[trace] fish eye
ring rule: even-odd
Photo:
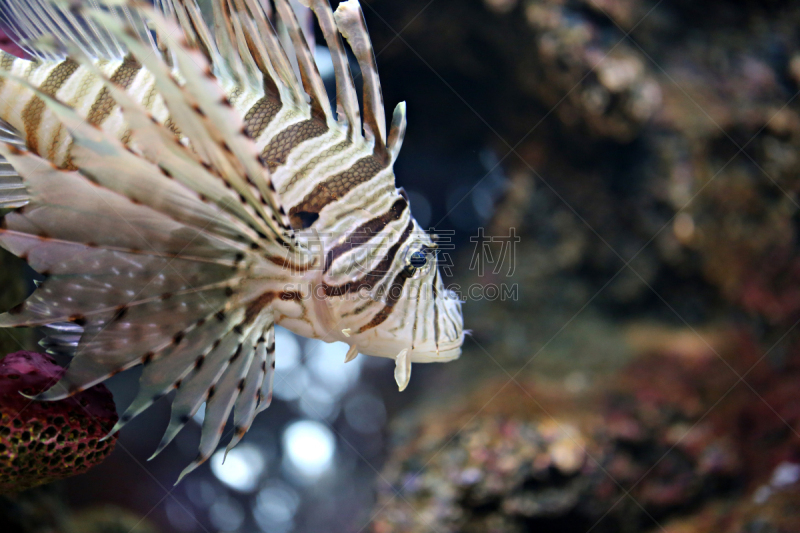
[[[414,269],[419,269],[424,267],[427,263],[427,256],[424,252],[420,251],[415,251],[417,252],[412,253],[409,259],[409,265]]]

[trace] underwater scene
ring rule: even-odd
[[[22,533],[798,533],[800,523],[800,3],[781,0],[0,0],[0,532]]]

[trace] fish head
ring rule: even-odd
[[[461,308],[462,302],[455,292],[445,287],[440,270],[440,250],[430,235],[419,227],[414,219],[410,218],[404,231],[387,241],[397,247],[394,251],[380,252],[375,255],[392,256],[391,262],[384,264],[385,272],[372,270],[370,274],[376,281],[373,285],[371,279],[352,294],[354,300],[340,307],[338,323],[346,326],[343,330],[345,338],[338,339],[347,342],[362,354],[396,359],[401,354],[411,362],[446,362],[459,357],[464,339],[463,318]],[[392,248],[384,243],[387,250]]]

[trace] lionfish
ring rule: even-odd
[[[50,326],[50,348],[77,348],[63,379],[35,399],[57,401],[137,365],[143,365],[139,393],[111,433],[175,389],[170,422],[156,453],[160,453],[205,402],[198,457],[184,470],[182,477],[214,453],[232,410],[234,431],[228,449],[240,442],[256,415],[271,403],[276,351],[274,330],[276,323],[304,337],[348,343],[347,362],[361,354],[392,358],[400,391],[409,383],[412,362],[443,362],[459,357],[464,334],[459,298],[445,288],[437,266],[436,243],[413,219],[406,194],[395,186],[393,169],[406,129],[405,103],[396,106],[388,133],[374,54],[358,0],[343,1],[334,14],[327,0],[301,0],[314,14],[331,55],[337,88],[335,117],[312,52],[289,0],[214,0],[212,14],[203,13],[194,0],[156,0],[154,5],[128,0],[73,1],[7,0],[0,9],[0,22],[30,58],[0,54],[0,208],[16,209],[0,220],[0,245],[23,259],[42,276],[33,295],[0,318],[1,327]],[[359,104],[342,35],[356,59],[363,78],[363,113]]]

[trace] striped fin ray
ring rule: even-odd
[[[86,255],[92,250],[103,252],[191,261],[230,268],[236,263],[240,251],[227,240],[214,236],[200,227],[192,227],[177,221],[162,213],[96,183],[77,172],[55,168],[51,163],[29,152],[23,152],[8,145],[0,145],[0,154],[6,157],[22,175],[31,196],[30,205],[7,214],[0,232],[14,235],[39,243],[45,248],[52,242],[54,250],[61,245],[68,248],[82,247]]]
[[[223,7],[224,2],[216,1],[212,2],[214,25],[214,36],[217,48],[230,79],[236,80],[237,84],[240,88],[248,87],[252,90],[261,87],[261,74],[254,59],[241,39],[237,39],[241,34],[238,20],[229,16],[227,8]],[[184,0],[183,5],[187,5]]]
[[[242,24],[243,38],[257,53],[254,57],[263,72],[267,75],[274,71],[277,77],[269,76],[272,80],[280,81],[283,86],[287,88],[286,95],[291,98],[285,102],[301,108],[306,105],[303,89],[296,78],[290,62],[275,30],[268,17],[269,12],[264,9],[269,7],[269,2],[262,2],[258,0],[228,0],[228,5],[234,8]]]
[[[75,145],[71,152],[72,160],[91,181],[162,213],[177,221],[217,236],[235,241],[245,240],[247,245],[258,239],[254,234],[247,239],[248,228],[242,223],[223,214],[217,206],[212,206],[198,193],[170,179],[166,179],[163,170],[157,165],[137,156],[116,139],[105,134],[102,130],[86,121],[73,110],[22,79],[10,78],[36,93],[59,118],[69,131]],[[114,91],[115,98],[129,99],[123,91]],[[232,204],[238,203],[233,195],[227,194],[227,200]],[[245,245],[231,243],[231,248],[247,249]],[[150,130],[159,128],[147,120]],[[106,78],[98,69],[96,75]],[[117,88],[109,81],[111,88]],[[187,150],[179,145],[179,150]]]
[[[122,415],[110,434],[116,432],[162,397],[175,388],[179,388],[182,381],[193,370],[200,367],[210,352],[216,340],[220,339],[231,330],[232,326],[227,320],[217,320],[216,314],[203,318],[196,328],[186,334],[181,343],[169,347],[159,354],[144,362],[144,367],[140,381],[140,386],[137,396]]]
[[[249,429],[257,413],[261,411],[260,406],[269,405],[272,395],[272,379],[274,375],[275,350],[274,339],[274,325],[273,318],[270,314],[267,318],[265,327],[256,347],[255,358],[246,376],[242,391],[236,401],[234,412],[234,433],[226,449],[226,453],[232,449],[243,437]]]
[[[261,390],[259,396],[256,413],[260,413],[269,407],[273,398],[273,388],[275,373],[276,346],[275,341],[275,327],[269,329],[266,339],[266,346],[265,346],[267,361],[266,370],[266,374],[262,383]]]
[[[156,354],[171,346],[180,344],[185,336],[196,328],[199,320],[215,310],[224,307],[227,292],[225,287],[209,287],[186,291],[172,296],[165,301],[160,298],[132,302],[123,307],[96,312],[85,316],[87,323],[78,351],[61,380],[47,391],[37,396],[38,400],[58,400],[90,387],[119,372],[146,362]]]
[[[264,319],[271,320],[271,313],[267,313],[266,317],[256,320],[250,328],[222,376],[214,386],[213,393],[208,396],[203,423],[198,456],[181,474],[178,481],[208,459],[216,448],[220,441],[230,413],[237,401],[245,391],[247,383],[247,376],[253,374],[258,378],[262,373],[256,357],[264,327]]]
[[[221,177],[202,165],[197,156],[177,140],[173,133],[154,120],[151,114],[146,110],[120,87],[116,85],[86,58],[78,58],[81,64],[92,70],[102,81],[120,107],[131,131],[131,137],[136,148],[142,152],[146,159],[158,166],[159,174],[172,178],[176,181],[239,221],[239,235],[234,240],[246,238],[249,243],[255,244],[266,229],[261,220],[252,210],[247,208]]]
[[[237,402],[241,407],[241,426],[249,428],[266,374],[267,350],[261,334],[244,342],[242,332],[245,325],[244,299],[236,303],[237,294],[258,295],[262,291],[241,279],[235,256],[241,253],[230,242],[196,233],[197,245],[171,241],[179,224],[142,202],[133,203],[129,188],[116,192],[76,172],[59,169],[36,156],[6,144],[0,148],[28,180],[33,194],[33,206],[11,215],[0,236],[1,244],[28,260],[32,267],[44,273],[46,278],[39,291],[13,314],[0,317],[0,325],[18,325],[67,320],[70,335],[78,328],[85,330],[77,355],[61,381],[37,399],[48,400],[60,399],[97,383],[118,372],[144,362],[146,366],[140,394],[121,420],[123,424],[172,388],[179,385],[173,419],[160,449],[170,441],[203,400],[208,402],[209,427],[217,428]],[[118,211],[142,226],[140,231],[155,243],[156,250],[136,250],[141,243],[130,237],[113,237],[107,242],[85,244],[95,225],[76,218],[66,225],[54,225],[49,218],[59,219],[58,200],[66,207],[113,222]],[[76,161],[81,162],[83,149],[89,159],[95,150],[98,158],[120,155],[67,108],[51,99],[76,140]],[[200,452],[206,457],[219,440],[218,430],[206,430]],[[170,251],[179,248],[189,251],[188,259]],[[197,358],[198,352],[210,346],[207,357]],[[236,351],[230,353],[235,345],[245,347],[243,356]],[[109,233],[122,236],[132,233],[123,229]],[[211,401],[215,389],[222,394],[216,402]],[[124,181],[126,174],[117,172],[116,179]],[[132,300],[128,292],[133,289],[139,290]],[[151,228],[165,228],[165,236]],[[251,401],[247,402],[241,394],[247,391]],[[205,247],[212,242],[212,248],[205,254]],[[74,228],[87,228],[85,234]]]
[[[351,137],[360,132],[361,126],[359,105],[347,56],[328,0],[303,0],[304,4],[312,9],[316,16],[325,40],[330,51],[335,73],[338,119],[341,124],[349,128]]]
[[[231,285],[226,282],[239,270],[235,267],[158,254],[116,249],[98,248],[87,245],[38,237],[19,232],[4,230],[0,234],[0,245],[26,260],[45,277],[34,294],[26,301],[0,317],[0,327],[32,326],[63,322],[72,322],[81,325],[91,321],[104,322],[133,305],[166,300],[175,295],[185,299],[190,297],[187,293],[207,288],[222,289]]]
[[[363,80],[364,120],[364,132],[368,142],[374,141],[376,154],[386,155],[386,122],[383,99],[377,67],[373,50],[360,5],[357,0],[347,0],[340,3],[334,15],[339,30],[348,42],[360,66]]]
[[[178,28],[151,10],[149,17],[173,54],[178,67],[187,84],[180,86],[159,57],[151,53],[139,40],[125,32],[124,28],[102,12],[87,11],[87,16],[99,19],[119,37],[132,53],[155,77],[157,86],[179,130],[189,138],[191,145],[206,165],[211,165],[226,182],[230,183],[245,203],[258,214],[273,237],[282,242],[286,235],[291,235],[287,217],[281,212],[268,169],[260,159],[255,146],[246,134],[243,122],[231,105],[213,74],[205,56],[196,49],[179,45],[170,37]]]
[[[213,394],[209,394],[206,404],[199,447],[198,456],[182,472],[177,481],[178,482],[186,475],[210,458],[221,438],[230,413],[238,396],[243,388],[245,377],[253,361],[257,345],[248,344],[254,339],[247,338],[241,348],[233,357],[228,367],[213,389]]]
[[[68,321],[86,329],[78,352],[61,383],[41,396],[44,400],[58,398],[90,386],[119,371],[144,361],[186,335],[202,317],[224,309],[239,282],[237,263],[244,253],[227,239],[221,239],[169,217],[136,199],[122,182],[143,177],[136,172],[115,174],[116,186],[122,188],[122,194],[88,179],[80,173],[62,170],[36,156],[5,144],[0,150],[23,175],[32,194],[32,206],[8,215],[0,240],[3,246],[25,259],[47,278],[32,298],[0,319],[1,325],[27,325]],[[86,159],[107,157],[110,146],[94,136],[92,128],[80,122],[67,108],[60,107],[61,117],[74,126],[77,158],[86,149]],[[201,212],[204,205],[198,198],[186,197],[184,203],[186,223],[190,221],[192,206]],[[133,170],[138,169],[135,155],[129,153]],[[175,216],[174,206],[160,208]],[[106,231],[93,231],[101,223]],[[198,225],[209,226],[209,222],[198,220]]]
[[[215,387],[231,363],[235,361],[243,353],[245,342],[250,343],[247,337],[252,334],[252,326],[245,332],[239,325],[243,319],[245,314],[243,309],[239,309],[225,315],[223,319],[229,326],[228,331],[212,345],[212,350],[196,368],[182,381],[172,404],[172,411],[170,421],[163,437],[151,459],[160,453],[175,437],[190,419],[196,414],[202,403],[211,399],[215,393]]]
[[[406,110],[406,102],[399,102],[394,110],[387,146],[392,164],[396,161],[403,143],[407,125]]]
[[[0,209],[14,209],[27,205],[30,199],[22,178],[9,161],[4,158],[0,157]],[[10,125],[5,122],[0,120],[0,143],[9,144],[20,149],[24,148],[24,141],[18,133]]]
[[[0,19],[10,37],[30,55],[39,59],[56,61],[64,59],[66,55],[61,45],[68,42],[72,43],[93,58],[120,59],[125,56],[125,49],[113,34],[105,28],[93,21],[77,14],[74,8],[79,2],[75,1],[33,0],[5,0],[0,6]],[[110,14],[119,19],[126,19],[141,38],[148,39],[153,43],[144,20],[125,6],[104,6]],[[95,9],[100,9],[97,0],[87,2]]]
[[[234,80],[234,73],[230,71],[222,56],[215,39],[207,26],[199,7],[196,2],[161,0],[157,0],[155,5],[159,5],[167,18],[174,19],[180,24],[190,45],[201,47],[204,51],[214,67],[216,76]]]
[[[223,79],[238,80],[238,86],[259,92],[265,89],[282,102],[300,108],[305,107],[305,98],[302,87],[295,77],[290,63],[265,10],[270,4],[252,0],[221,0],[213,2],[214,32],[209,29],[195,2],[190,0],[159,0],[162,4],[170,6],[163,11],[177,13],[181,25],[189,37],[200,41],[212,64],[214,74]],[[189,25],[180,20],[182,16],[189,20]],[[256,71],[260,71],[261,77],[256,79]]]
[[[287,29],[293,44],[304,88],[310,98],[312,114],[324,121],[332,120],[331,107],[323,81],[318,70],[311,51],[300,27],[294,11],[287,0],[275,0],[276,9],[281,21]]]

